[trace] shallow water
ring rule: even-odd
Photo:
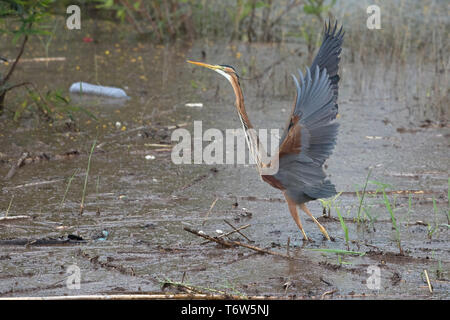
[[[290,55],[295,45],[198,43],[157,46],[118,40],[97,43],[81,43],[69,50],[55,49],[52,55],[67,57],[64,62],[20,64],[16,77],[67,90],[72,82],[85,81],[124,88],[131,99],[118,103],[98,98],[73,98],[74,102],[94,112],[99,122],[84,117],[76,129],[68,129],[63,121],[50,124],[31,117],[19,125],[8,123],[4,115],[0,124],[0,177],[4,177],[23,152],[40,158],[19,168],[13,178],[1,183],[0,208],[5,212],[11,202],[8,216],[27,215],[31,219],[0,221],[1,239],[38,239],[76,234],[89,241],[82,244],[43,246],[0,246],[0,296],[39,296],[73,294],[160,292],[162,278],[180,282],[185,272],[185,283],[241,294],[318,298],[326,291],[334,291],[333,298],[448,298],[450,285],[448,280],[449,260],[447,210],[449,128],[413,126],[403,101],[384,94],[391,78],[373,78],[370,90],[359,92],[351,71],[361,67],[347,62],[344,53],[339,102],[341,127],[336,149],[327,164],[327,172],[342,194],[336,202],[348,225],[350,242],[348,248],[335,209],[331,219],[319,218],[334,240],[327,242],[311,220],[301,216],[306,231],[313,242],[303,243],[301,234],[293,222],[279,191],[260,181],[254,166],[208,165],[176,165],[171,162],[170,148],[156,145],[170,145],[174,125],[193,131],[193,121],[203,121],[203,128],[233,129],[239,127],[231,87],[216,74],[185,63],[186,58],[233,65],[241,72],[242,82],[249,116],[256,128],[282,128],[295,95],[290,75],[293,67],[304,67],[304,57]],[[187,226],[215,236],[217,230],[231,231],[224,219],[238,226],[251,224],[244,232],[257,246],[284,253],[289,237],[291,260],[269,255],[261,255],[244,248],[226,249],[211,243],[201,244],[203,240],[183,230]],[[370,167],[370,179],[392,185],[388,194],[400,227],[401,245],[405,255],[400,257],[390,216],[380,195],[366,194],[365,207],[377,221],[360,225],[355,222],[359,201],[355,191],[362,189]],[[67,268],[74,263],[81,269],[81,289],[72,291],[66,287]],[[92,157],[83,216],[79,212],[89,151],[95,138],[97,146]],[[368,266],[378,266],[381,271],[381,287],[374,291],[366,286]],[[339,258],[336,254],[309,250],[318,248],[339,249],[363,252],[364,256],[344,255]],[[308,206],[316,217],[322,214],[321,204],[317,200]],[[431,295],[421,272],[428,270],[434,289]],[[110,232],[106,240],[90,240],[103,230]],[[430,240],[427,228],[435,223],[439,225]],[[187,102],[204,103],[202,108],[185,107]],[[76,173],[65,196],[69,178]],[[64,154],[74,150],[79,153],[71,157]],[[367,190],[374,191],[377,185],[369,184]],[[433,196],[436,200],[437,212],[433,209]],[[411,194],[411,211],[407,207]],[[266,68],[281,59],[273,68]]]

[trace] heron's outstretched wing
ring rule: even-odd
[[[335,105],[337,112],[338,84],[340,78],[338,74],[339,69],[340,55],[342,48],[343,37],[345,33],[342,27],[337,31],[337,20],[333,28],[331,25],[331,21],[327,24],[325,24],[325,29],[321,46],[310,68],[313,76],[317,65],[320,71],[326,69],[332,86]]]
[[[310,68],[312,77],[314,77],[318,66],[321,73],[325,68],[330,81],[333,93],[334,109],[335,112],[334,117],[336,117],[338,110],[337,97],[338,99],[338,83],[340,79],[338,72],[339,70],[340,54],[342,50],[342,46],[343,38],[345,33],[342,27],[337,31],[337,21],[333,28],[331,25],[330,21],[325,27],[322,44]],[[292,109],[291,117],[289,118],[282,137],[281,141],[283,141],[294,123],[293,120],[300,111],[297,101],[299,93],[297,89],[297,96]]]
[[[278,157],[281,158],[288,155],[295,155],[297,161],[308,163],[313,163],[320,167],[330,155],[335,145],[337,133],[338,123],[334,122],[335,114],[333,88],[326,69],[320,71],[317,65],[314,74],[308,67],[305,78],[299,70],[300,83],[294,75],[293,77],[297,91],[297,97],[294,111],[291,116],[290,125],[285,137],[281,140]]]
[[[338,128],[338,123],[334,122],[336,111],[332,83],[325,68],[321,71],[318,65],[312,73],[308,67],[305,78],[299,70],[300,82],[293,76],[297,91],[297,97],[289,128],[285,136],[281,142],[278,155],[279,159],[279,172],[273,176],[287,191],[289,196],[299,204],[311,199],[330,197],[336,193],[334,185],[327,180],[322,165],[332,152],[336,143]]]

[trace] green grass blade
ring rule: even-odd
[[[362,206],[366,192],[367,184],[368,186],[369,179],[371,172],[372,169],[369,169],[368,174],[366,178],[365,184],[363,190],[361,197],[360,198],[358,191],[357,193],[358,197],[360,201],[359,200],[359,205],[357,214],[357,218],[358,224],[360,221],[360,215]]]
[[[84,210],[84,204],[86,191],[90,168],[91,162],[91,158],[96,144],[97,140],[95,139],[92,145],[89,156],[88,161],[85,178],[83,190],[82,194],[82,198],[80,208],[80,214],[82,214]]]
[[[61,211],[61,209],[64,203],[70,187],[73,179],[74,179],[75,175],[79,172],[79,168],[77,168],[72,175],[68,180],[68,181],[65,192],[62,199],[60,203],[59,210],[60,213]]]
[[[336,206],[335,209],[338,215],[340,223],[345,235],[346,244],[348,245],[349,241],[348,227],[347,227],[343,218],[341,214],[339,209]]]
[[[11,207],[14,197],[14,195],[12,195],[12,196],[7,209],[5,215],[5,217],[7,217]]]

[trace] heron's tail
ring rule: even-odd
[[[328,198],[333,196],[337,194],[337,192],[334,184],[331,183],[330,180],[324,180],[321,184],[312,186],[308,186],[304,191],[305,194],[314,199]]]

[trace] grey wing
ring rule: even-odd
[[[336,194],[335,187],[326,177],[322,167],[323,163],[331,154],[336,143],[338,128],[338,123],[334,122],[335,114],[333,88],[326,69],[320,70],[318,65],[313,74],[308,67],[305,78],[299,70],[300,82],[293,76],[297,90],[297,97],[290,127],[286,136],[280,145],[279,156],[279,170],[275,177],[286,189],[288,195],[298,203],[304,202],[313,199],[330,197]]]
[[[333,28],[331,25],[331,21],[327,24],[325,24],[325,29],[321,46],[310,68],[313,76],[317,66],[318,66],[320,71],[326,69],[332,86],[336,111],[336,115],[338,108],[337,102],[338,94],[338,83],[340,79],[339,75],[338,75],[340,58],[340,54],[342,50],[342,46],[344,34],[342,26],[338,31],[337,28],[337,20]]]
[[[340,79],[338,72],[339,70],[340,54],[342,50],[342,45],[344,34],[342,26],[337,32],[337,21],[333,27],[331,27],[331,21],[325,27],[322,44],[310,68],[312,77],[314,77],[318,66],[320,72],[326,70],[331,84],[333,95],[334,106],[333,107],[334,114],[330,115],[334,120],[338,112],[338,106],[337,102],[338,94],[338,83]],[[292,125],[292,116],[299,115],[301,112],[298,105],[299,95],[298,83],[297,86],[297,95],[292,112],[292,115],[287,124],[281,139],[282,142],[285,138]]]

